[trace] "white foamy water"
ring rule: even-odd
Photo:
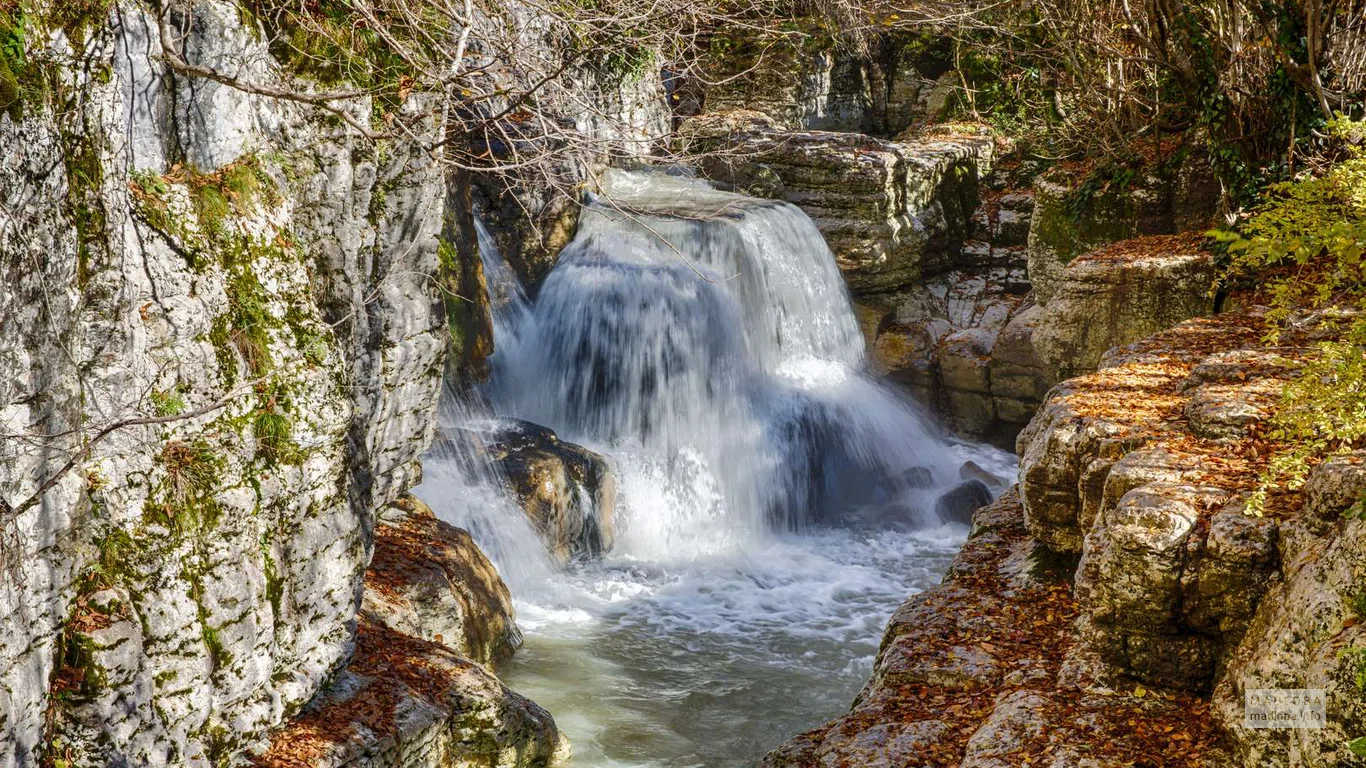
[[[618,481],[615,549],[600,561],[552,567],[528,521],[469,449],[451,445],[429,459],[421,494],[445,519],[469,529],[509,582],[527,642],[502,674],[509,685],[547,707],[574,744],[577,766],[751,766],[773,745],[846,709],[868,675],[887,617],[905,597],[936,582],[967,531],[937,522],[933,499],[959,481],[959,467],[969,459],[1003,476],[1014,469],[1012,456],[944,440],[911,404],[863,374],[864,346],[835,261],[810,219],[790,205],[721,193],[693,180],[622,173],[608,178],[604,198],[585,208],[577,234],[531,303],[481,230],[481,249],[495,305],[495,353],[487,394],[496,413],[450,402],[447,417],[453,426],[511,417],[535,422],[608,457]]]

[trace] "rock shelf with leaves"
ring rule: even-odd
[[[1366,693],[1362,678],[1364,531],[1357,509],[1366,493],[1366,457],[1361,451],[1322,463],[1313,470],[1303,491],[1275,492],[1261,517],[1245,513],[1245,505],[1274,451],[1266,430],[1284,385],[1310,350],[1311,338],[1286,336],[1276,348],[1265,345],[1266,317],[1253,310],[1191,321],[1107,353],[1096,372],[1058,384],[1019,440],[1019,491],[976,513],[972,537],[940,586],[906,602],[888,627],[872,678],[849,715],[796,738],[767,757],[767,766],[903,764],[1018,766],[1025,755],[1049,755],[1050,765],[1117,764],[1162,753],[1164,765],[1347,766],[1362,762],[1348,745],[1366,733]],[[1250,688],[1323,688],[1328,694],[1328,725],[1321,730],[1243,729],[1243,692]]]

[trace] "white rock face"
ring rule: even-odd
[[[307,701],[350,652],[363,569],[368,561],[374,512],[413,484],[417,458],[430,441],[446,336],[435,280],[444,191],[440,170],[415,145],[375,148],[300,107],[169,74],[160,60],[155,22],[140,5],[122,2],[89,38],[78,66],[62,67],[63,114],[32,107],[20,121],[0,116],[0,498],[22,512],[1,514],[0,617],[0,767],[31,765],[44,744],[77,764],[206,765],[233,761]],[[280,82],[279,69],[230,3],[202,2],[184,24],[186,57],[260,82]],[[205,201],[206,188],[225,189],[222,220]],[[37,504],[22,506],[52,477],[59,478]],[[154,422],[124,425],[92,445],[99,431],[135,419]],[[53,51],[71,48],[61,38],[47,41]]]
[[[1361,623],[1362,574],[1366,571],[1366,521],[1345,518],[1341,513],[1366,496],[1366,450],[1324,462],[1311,473],[1307,486],[1304,517],[1283,528],[1279,567],[1282,577],[1265,596],[1246,635],[1227,663],[1227,670],[1214,692],[1213,713],[1227,730],[1243,764],[1275,767],[1302,766],[1313,768],[1358,764],[1345,744],[1366,732],[1366,695],[1360,684],[1366,660],[1366,626]],[[1315,729],[1251,729],[1243,727],[1245,691],[1262,688],[1316,688],[1325,690],[1327,715],[1326,727]]]

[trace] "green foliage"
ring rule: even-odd
[[[1339,119],[1329,127],[1344,144],[1345,158],[1320,175],[1270,186],[1264,201],[1238,231],[1211,233],[1226,245],[1230,259],[1229,278],[1258,275],[1271,302],[1269,343],[1278,341],[1287,323],[1307,313],[1316,325],[1336,337],[1316,344],[1316,355],[1303,368],[1300,376],[1285,388],[1279,410],[1272,419],[1270,437],[1287,446],[1272,458],[1248,509],[1260,513],[1269,490],[1280,482],[1292,489],[1301,487],[1314,461],[1349,451],[1366,443],[1366,150],[1361,145],[1366,135],[1366,124]]]
[[[1360,619],[1366,619],[1366,590],[1353,594],[1349,601],[1349,608],[1353,611],[1353,615]]]
[[[305,4],[285,0],[246,0],[242,8],[264,27],[272,53],[291,73],[329,87],[347,85],[372,92],[375,123],[382,123],[388,114],[396,113],[427,68],[441,69],[436,63],[445,61],[439,47],[450,27],[445,5],[420,3],[406,6],[402,12],[392,12],[383,7],[372,7],[372,11],[384,22],[383,32],[361,19],[351,0],[313,0]]]
[[[222,461],[207,442],[201,439],[192,442],[170,441],[163,447],[160,460],[166,476],[162,484],[166,499],[174,505],[182,506],[194,501],[205,499],[218,483],[222,468]]]
[[[1366,691],[1366,648],[1354,647],[1345,649],[1340,652],[1340,658],[1346,658],[1353,661],[1356,665],[1355,676],[1355,682],[1359,690]]]
[[[107,220],[102,201],[104,174],[99,148],[82,134],[64,130],[62,134],[63,156],[67,182],[66,200],[68,212],[77,231],[78,285],[83,287],[88,281],[92,254],[98,249],[107,229]]]
[[[109,586],[117,582],[117,576],[125,570],[138,548],[130,533],[122,528],[115,528],[99,543],[99,555],[93,567],[93,571],[97,576],[102,586]]]
[[[1359,737],[1346,742],[1345,746],[1354,756],[1366,758],[1366,737]]]
[[[50,74],[41,61],[32,56],[28,48],[28,40],[36,31],[36,18],[22,6],[0,10],[0,109],[15,121],[23,120],[29,106],[44,99],[51,90]]]
[[[270,352],[270,328],[278,323],[271,315],[268,308],[269,296],[250,266],[241,266],[230,272],[227,290],[230,311],[216,321],[210,338],[218,345],[220,366],[231,381],[237,376],[237,354],[245,362],[248,374],[258,377],[268,373],[274,365]]]
[[[78,56],[84,48],[88,35],[106,22],[113,5],[112,0],[57,0],[48,3],[14,2],[0,4],[0,110],[16,121],[22,120],[36,108],[52,100],[58,90],[57,72],[70,56],[34,47],[30,42],[41,41],[48,32],[61,30]]]
[[[113,7],[113,0],[57,0],[50,4],[46,21],[53,27],[63,30],[76,48],[83,48],[88,33],[106,22]]]
[[[226,218],[230,215],[244,216],[252,213],[260,203],[272,204],[277,198],[275,186],[254,156],[249,155],[210,174],[203,174],[191,168],[184,171],[201,229],[212,235],[220,231]]]
[[[288,417],[276,411],[272,409],[257,411],[253,421],[253,430],[257,443],[258,451],[270,465],[289,459],[294,452],[291,440],[292,424]]]
[[[1124,190],[1138,177],[1139,171],[1135,164],[1127,164],[1107,163],[1091,172],[1082,182],[1066,194],[1062,203],[1070,219],[1075,223],[1081,221],[1088,211],[1095,196],[1113,189]]]
[[[174,416],[184,412],[186,408],[186,404],[180,393],[173,390],[167,391],[153,390],[151,397],[153,411],[158,416]]]
[[[278,189],[255,155],[247,155],[211,173],[204,173],[191,166],[177,165],[165,174],[135,171],[130,182],[136,212],[147,224],[180,243],[192,267],[203,268],[211,256],[226,264],[242,252],[249,250],[248,236],[229,226],[229,218],[251,216],[260,206],[277,204],[280,197]],[[196,228],[172,209],[172,185],[187,189]]]

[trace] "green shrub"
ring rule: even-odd
[[[1341,159],[1323,173],[1269,186],[1263,201],[1237,232],[1218,232],[1213,235],[1228,246],[1230,278],[1262,274],[1271,305],[1269,343],[1276,343],[1289,325],[1325,330],[1330,339],[1316,343],[1315,354],[1283,392],[1280,407],[1271,420],[1269,437],[1284,446],[1272,458],[1249,505],[1249,511],[1260,514],[1269,491],[1279,483],[1290,489],[1300,488],[1315,462],[1366,445],[1366,145],[1366,123],[1337,119],[1328,128],[1341,143]]]

